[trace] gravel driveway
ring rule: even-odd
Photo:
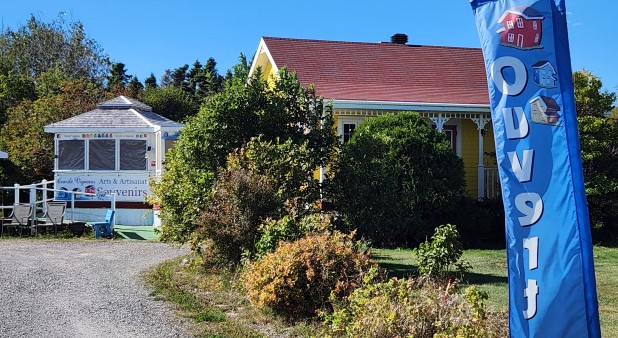
[[[173,310],[163,302],[153,301],[141,280],[141,273],[144,269],[167,259],[184,254],[185,250],[173,248],[168,245],[154,242],[47,240],[0,240],[0,337],[185,337],[190,335],[183,324],[174,317]]]

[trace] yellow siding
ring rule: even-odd
[[[466,191],[469,196],[476,198],[478,198],[478,156],[479,152],[478,141],[478,132],[476,124],[472,120],[462,119],[461,123],[462,143],[461,150],[462,148],[462,157],[464,164]]]
[[[470,197],[478,198],[478,173],[479,157],[478,134],[477,126],[472,120],[462,119],[462,157],[464,164],[466,191]],[[495,146],[492,126],[490,121],[486,126],[487,131],[483,138],[483,153],[488,153],[495,152]],[[495,157],[490,156],[483,154],[483,162],[485,167],[496,167]]]
[[[267,82],[271,88],[274,87],[276,76],[277,78],[277,73],[270,62],[268,62],[264,70],[263,69],[264,74],[267,78],[266,79]]]

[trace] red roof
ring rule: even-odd
[[[264,37],[266,45],[277,67],[287,66],[288,70],[296,71],[299,80],[305,86],[314,83],[317,93],[327,99],[344,100],[468,104],[489,104],[486,73],[481,49],[452,47],[404,45],[389,43],[364,43]]]

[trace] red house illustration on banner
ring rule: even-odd
[[[499,20],[497,21],[505,26],[497,31],[501,36],[500,42],[502,45],[526,50],[528,49],[541,48],[542,32],[542,21],[544,18],[540,13],[529,7],[513,7],[505,12]]]

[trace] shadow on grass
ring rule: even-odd
[[[474,284],[478,285],[487,284],[508,284],[508,278],[503,276],[499,276],[488,274],[480,274],[472,272],[464,273],[463,281],[469,284]]]
[[[380,266],[384,268],[388,271],[388,277],[406,278],[419,275],[418,267],[412,264],[398,263],[381,262]],[[488,274],[484,274],[472,272],[469,272],[464,274],[462,279],[464,283],[480,285],[485,284],[505,284],[509,281],[507,277]],[[377,260],[390,258],[392,257],[378,255],[374,255],[371,257]]]

